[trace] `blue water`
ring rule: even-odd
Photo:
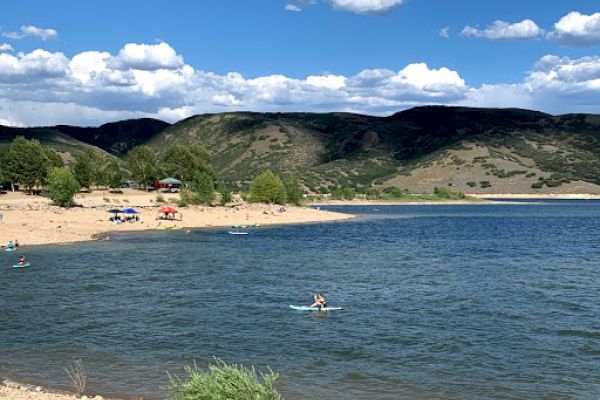
[[[354,221],[254,229],[246,236],[230,236],[223,229],[112,235],[110,241],[63,246],[41,246],[22,249],[33,267],[17,270],[8,267],[18,255],[0,253],[0,355],[0,375],[59,388],[70,387],[63,369],[75,358],[82,358],[89,375],[89,392],[130,398],[140,395],[154,400],[166,397],[167,371],[176,374],[193,362],[204,368],[214,355],[226,361],[272,368],[281,374],[277,385],[286,399],[597,399],[600,392],[600,201],[567,201],[512,205],[328,207],[361,215]],[[331,305],[345,307],[342,311],[327,313],[297,312],[288,309],[288,304],[307,304],[315,291],[324,291]]]

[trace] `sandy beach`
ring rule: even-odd
[[[113,232],[154,230],[159,224],[164,227],[179,227],[187,229],[209,227],[229,227],[240,224],[245,225],[257,224],[264,225],[322,222],[351,219],[353,215],[332,212],[305,207],[300,207],[245,203],[241,201],[235,202],[224,207],[192,206],[181,208],[177,206],[178,193],[162,193],[166,203],[156,203],[156,193],[146,193],[142,191],[126,190],[122,193],[110,193],[106,191],[97,191],[76,195],[76,202],[79,206],[68,209],[52,206],[49,200],[40,196],[32,196],[21,193],[8,193],[0,196],[0,211],[4,215],[0,224],[0,244],[5,245],[8,240],[18,240],[21,245],[33,245],[76,242],[92,240]],[[112,215],[106,211],[115,208],[121,209],[131,207],[140,211],[138,222],[128,222],[117,224],[109,220]],[[158,211],[162,206],[171,206],[179,211],[174,220],[158,220],[157,217],[162,216]]]
[[[321,210],[315,208],[272,205],[247,203],[240,200],[223,207],[193,206],[181,208],[177,206],[178,193],[162,193],[165,202],[157,203],[157,194],[134,190],[124,190],[123,193],[111,193],[107,191],[94,191],[90,193],[81,193],[76,196],[78,206],[68,209],[53,206],[47,198],[16,193],[8,193],[0,196],[0,211],[3,215],[0,224],[0,244],[5,245],[8,240],[18,240],[21,245],[33,245],[67,243],[91,240],[104,237],[112,232],[155,230],[158,225],[186,229],[212,227],[231,227],[235,225],[249,225],[253,224],[266,225],[333,221],[351,219],[353,215]],[[481,202],[463,201],[447,201],[439,202],[427,201],[405,202],[375,201],[361,199],[349,200],[333,200],[313,202],[312,206],[325,205],[431,205],[493,204],[489,199],[600,199],[600,195],[586,194],[475,194],[470,196],[481,199]],[[120,209],[132,207],[140,211],[139,222],[116,224],[108,220],[113,215],[106,211],[116,208]],[[171,206],[179,211],[174,220],[159,220],[159,209],[165,206]]]
[[[5,379],[0,386],[0,399],[13,400],[86,400],[82,398],[79,398],[74,394],[53,391],[49,391],[39,386],[27,385],[8,380]],[[91,400],[104,400],[104,397],[99,396],[88,398]]]

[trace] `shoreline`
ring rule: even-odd
[[[169,202],[156,203],[156,194],[129,191],[117,194],[104,191],[79,194],[76,199],[77,207],[66,209],[51,205],[48,199],[38,196],[31,196],[18,193],[2,195],[0,199],[0,211],[3,215],[0,224],[0,245],[5,246],[9,240],[18,241],[21,246],[66,244],[105,239],[114,233],[135,232],[154,230],[185,230],[203,228],[234,228],[237,224],[249,227],[252,225],[267,226],[341,221],[355,218],[355,215],[317,209],[310,207],[303,207],[272,205],[254,203],[236,202],[223,206],[191,206],[180,208],[176,206],[178,194],[167,194]],[[125,222],[117,224],[110,221],[112,214],[107,211],[113,208],[131,208],[140,211],[138,222]],[[179,210],[177,218],[169,219],[158,218],[160,208],[170,205]]]
[[[540,200],[560,199],[569,200],[600,200],[600,195],[586,194],[479,194],[471,195],[475,200],[417,201],[400,201],[355,199],[351,200],[327,200],[307,202],[305,206],[284,206],[242,202],[238,201],[225,206],[190,206],[179,209],[183,214],[183,219],[156,219],[159,209],[164,206],[177,204],[178,193],[163,194],[169,200],[164,203],[156,203],[156,194],[129,190],[122,193],[112,193],[105,191],[78,194],[76,201],[79,206],[68,209],[52,206],[48,199],[38,196],[31,196],[20,193],[11,193],[0,196],[0,212],[4,213],[0,225],[0,245],[5,246],[9,240],[18,240],[21,245],[47,245],[68,244],[88,241],[105,240],[115,233],[134,232],[156,230],[158,225],[185,230],[205,228],[233,228],[237,225],[250,226],[254,224],[269,226],[342,221],[356,218],[356,215],[320,209],[329,206],[400,206],[447,205],[451,206],[509,204],[530,204]],[[140,222],[116,224],[109,221],[108,209],[133,207],[141,211]],[[532,202],[523,202],[529,198]]]
[[[44,386],[22,383],[6,377],[0,377],[0,399],[13,400],[110,400],[116,400],[118,399],[108,398],[100,395],[86,396],[79,397],[73,392],[49,388]]]

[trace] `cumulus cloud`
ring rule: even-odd
[[[384,14],[393,8],[402,4],[405,0],[329,0],[334,7],[334,8],[339,10],[362,14]]]
[[[351,111],[379,115],[384,115],[418,105],[435,104],[530,108],[559,113],[583,111],[600,112],[600,57],[585,57],[574,59],[549,55],[541,58],[532,68],[523,81],[474,87],[468,85],[458,71],[442,66],[433,66],[423,63],[409,64],[397,70],[379,68],[367,69],[348,75],[326,73],[294,78],[279,74],[251,77],[235,72],[220,74],[194,69],[166,43],[145,45],[128,44],[115,54],[101,51],[85,51],[68,58],[63,53],[54,53],[39,49],[28,53],[0,53],[0,119],[13,125],[83,124],[87,125],[125,118],[152,117],[176,121],[194,114],[227,111]]]
[[[483,29],[467,25],[464,28],[460,34],[465,37],[485,38],[493,40],[522,39],[530,39],[538,37],[544,34],[544,30],[539,27],[535,22],[529,19],[528,19],[515,23],[511,23],[499,20]]]
[[[42,28],[36,27],[32,25],[25,25],[20,27],[20,32],[4,32],[2,35],[7,38],[15,40],[19,40],[28,37],[36,37],[41,39],[45,41],[58,38],[58,32],[54,29]]]
[[[155,70],[160,69],[176,69],[183,66],[183,57],[177,54],[171,46],[164,42],[156,45],[138,44],[131,43],[124,46],[119,52],[118,56],[113,61],[116,68],[123,69]]]
[[[285,6],[285,10],[295,12],[300,12],[301,10],[301,9],[298,5],[292,4],[290,3]]]
[[[335,10],[351,12],[358,14],[385,14],[393,8],[402,4],[405,0],[322,0],[329,2]],[[294,0],[285,6],[286,11],[299,12],[305,7],[316,3],[316,0]]]
[[[67,57],[61,53],[53,53],[39,49],[26,54],[24,53],[19,53],[15,56],[4,53],[0,54],[0,82],[11,82],[15,83],[20,82],[32,82],[52,78],[60,77],[65,74],[68,63]]]
[[[438,31],[439,36],[445,38],[449,38],[449,27],[444,27]]]
[[[479,88],[471,88],[467,94],[467,100],[461,103],[471,105],[530,108],[558,114],[574,112],[583,112],[600,113],[600,60],[600,56],[585,57],[574,59],[552,55],[546,55],[539,60],[521,83],[515,84],[483,85]]]
[[[554,30],[548,34],[548,37],[563,45],[578,47],[585,47],[600,44],[600,12],[589,15],[585,15],[575,11],[562,17],[559,21],[554,24]]]
[[[10,44],[4,43],[0,43],[0,53],[5,52],[11,52],[14,50],[12,46]]]

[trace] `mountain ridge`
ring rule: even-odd
[[[65,135],[88,145],[93,145],[121,158],[135,145],[148,144],[159,154],[170,144],[200,144],[208,148],[213,155],[212,165],[217,175],[235,188],[244,189],[253,176],[268,168],[277,173],[298,172],[306,187],[313,192],[326,192],[336,186],[351,186],[360,189],[375,185],[382,187],[395,186],[413,191],[429,191],[435,186],[449,186],[465,192],[515,192],[554,193],[566,190],[597,192],[600,181],[600,115],[588,114],[551,115],[542,112],[515,108],[483,108],[440,106],[423,106],[402,111],[383,117],[341,112],[328,113],[284,112],[269,113],[249,112],[212,113],[196,115],[172,124],[150,119],[120,121],[95,128],[61,126],[38,128],[12,128],[38,130],[27,134]],[[0,140],[6,140],[5,128],[0,127]]]

